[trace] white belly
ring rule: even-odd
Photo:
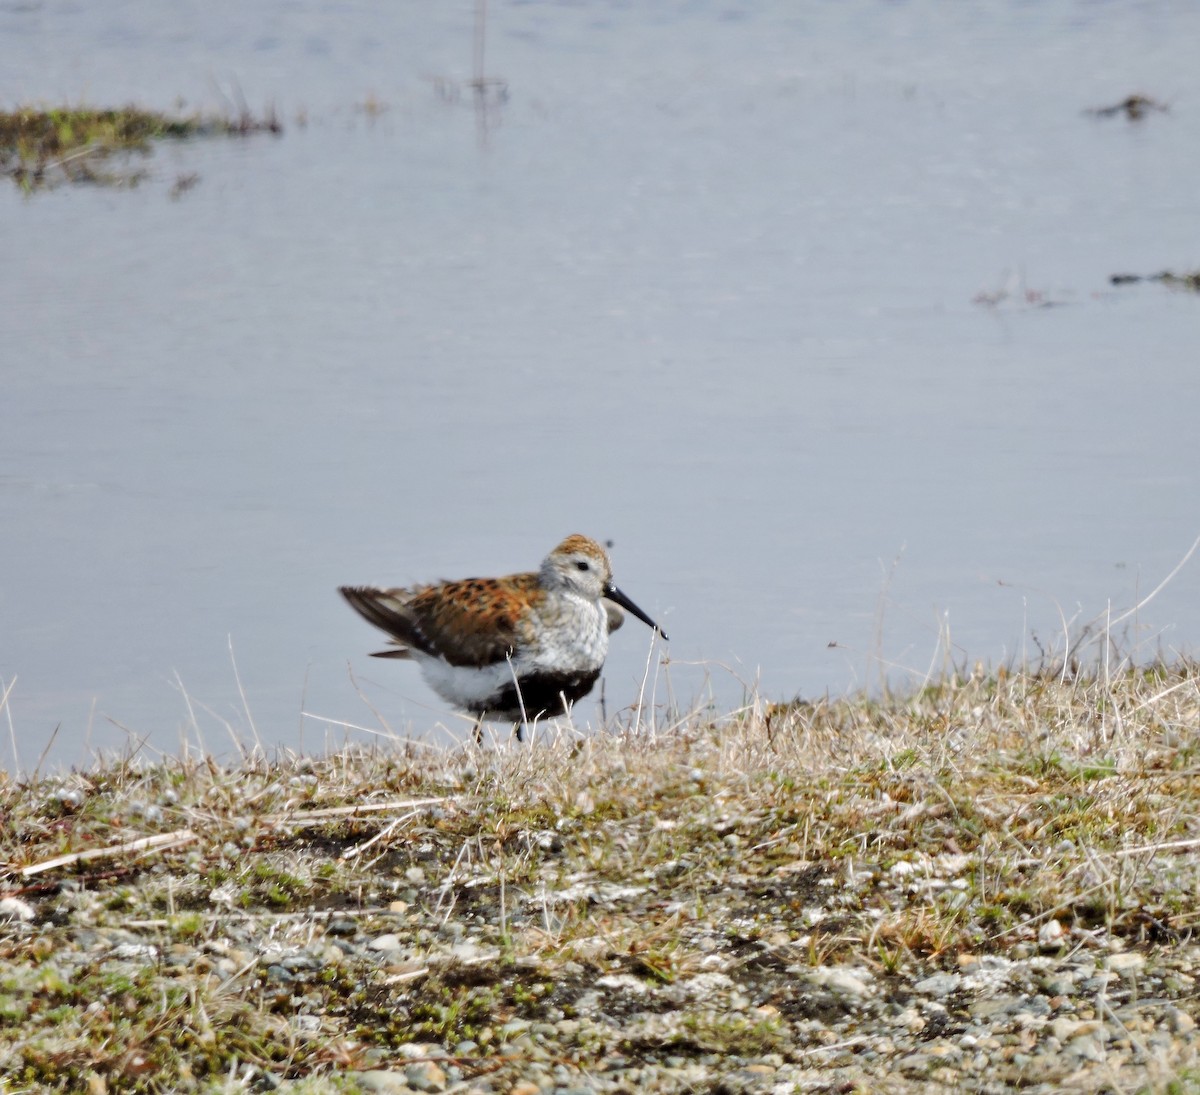
[[[441,659],[414,649],[410,655],[418,664],[427,683],[446,701],[464,708],[478,707],[522,677],[537,674],[585,674],[601,670],[607,653],[609,637],[607,615],[600,604],[568,594],[561,597],[549,619],[536,619],[534,641],[516,651],[511,659],[482,667],[454,666]]]

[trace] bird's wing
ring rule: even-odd
[[[392,636],[401,648],[413,649],[442,659],[454,666],[479,667],[501,662],[532,635],[526,618],[528,598],[537,588],[537,574],[512,575],[503,579],[469,579],[407,589],[401,588],[343,587],[340,592],[364,618]],[[403,651],[388,651],[385,656],[404,657]]]

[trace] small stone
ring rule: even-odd
[[[969,1007],[970,1015],[978,1020],[993,1021],[999,1017],[1015,1013],[1019,1010],[1028,1005],[1028,1001],[1018,997],[1004,995],[985,998],[974,1001]]]
[[[1165,1016],[1168,1028],[1172,1033],[1180,1035],[1189,1033],[1195,1029],[1196,1025],[1195,1019],[1188,1013],[1176,1007],[1171,1007],[1166,1010]]]
[[[930,1056],[939,1059],[950,1057],[957,1057],[961,1056],[961,1050],[954,1044],[944,1040],[939,1040],[929,1043],[926,1049],[926,1053]]]
[[[631,974],[613,974],[598,977],[595,983],[603,988],[628,992],[635,995],[643,995],[650,991],[649,986],[642,980]]]
[[[405,1075],[409,1086],[417,1091],[428,1092],[442,1091],[445,1087],[447,1079],[445,1072],[436,1062],[427,1061],[413,1063],[405,1068]]]
[[[477,965],[488,964],[499,960],[500,952],[498,948],[484,947],[470,940],[452,944],[449,948],[449,954],[457,961],[466,965]]]
[[[1128,975],[1133,974],[1141,970],[1145,964],[1145,956],[1137,952],[1130,951],[1114,953],[1108,956],[1106,963],[1108,969],[1115,972]]]
[[[916,992],[935,998],[943,998],[948,996],[960,986],[961,980],[960,975],[952,973],[938,973],[919,981],[913,986]]]
[[[1018,1020],[1042,1020],[1049,1016],[1051,1009],[1047,999],[1040,996],[1029,998],[1019,998],[1010,1010]]]
[[[1105,990],[1109,983],[1117,976],[1113,971],[1101,971],[1081,982],[1079,986],[1079,993],[1088,997],[1092,996]]]
[[[33,920],[35,913],[34,908],[26,902],[16,897],[8,896],[0,900],[0,918],[27,922]]]
[[[927,1027],[927,1021],[914,1007],[908,1007],[897,1015],[897,1023],[910,1033],[915,1034],[919,1033]]]
[[[349,1072],[345,1074],[362,1090],[380,1095],[411,1095],[411,1090],[405,1073],[381,1069],[358,1072]]]
[[[368,945],[372,950],[391,951],[397,951],[403,948],[399,936],[393,933],[388,933],[379,936],[369,941]]]
[[[1076,973],[1072,970],[1064,970],[1048,973],[1037,981],[1040,989],[1049,997],[1069,996],[1074,986],[1076,979]]]
[[[397,1054],[414,1062],[427,1057],[441,1056],[443,1052],[442,1047],[434,1043],[408,1042],[395,1047]]]
[[[927,1053],[917,1052],[905,1056],[896,1061],[894,1067],[901,1072],[922,1075],[927,1074],[933,1061]]]
[[[290,1025],[294,1031],[302,1035],[315,1035],[321,1032],[321,1021],[318,1016],[306,1014],[301,1014],[292,1018]]]
[[[1096,1063],[1103,1062],[1105,1058],[1104,1048],[1099,1039],[1093,1036],[1087,1036],[1073,1038],[1066,1048],[1067,1053],[1082,1060]]]
[[[1040,927],[1038,935],[1038,945],[1043,951],[1056,950],[1061,946],[1065,932],[1061,924],[1057,919],[1050,919]]]
[[[1064,1017],[1058,1017],[1049,1022],[1050,1033],[1064,1045],[1077,1038],[1093,1036],[1102,1030],[1103,1024],[1096,1020],[1074,1020]]]
[[[867,979],[858,971],[854,972],[838,967],[816,967],[808,973],[807,980],[811,983],[845,996],[862,998],[870,995],[873,990]]]

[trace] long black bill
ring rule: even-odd
[[[648,626],[659,633],[664,641],[669,641],[668,637],[661,627],[657,624],[631,600],[611,582],[605,588],[604,597],[625,609]]]

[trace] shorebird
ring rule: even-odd
[[[391,646],[373,656],[415,660],[428,684],[446,701],[476,716],[475,739],[481,740],[484,719],[514,722],[518,741],[524,725],[543,715],[557,716],[591,691],[603,667],[611,632],[624,622],[619,605],[667,639],[661,628],[613,584],[610,560],[601,545],[579,534],[569,536],[548,554],[537,571],[492,578],[472,578],[404,588],[340,587],[339,592],[367,620],[393,637]]]

